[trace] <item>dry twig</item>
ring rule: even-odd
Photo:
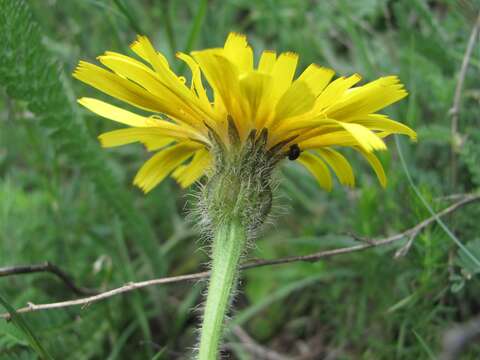
[[[457,166],[456,161],[457,141],[460,106],[462,91],[467,71],[478,34],[480,30],[480,14],[479,14],[472,29],[468,43],[465,51],[456,86],[454,96],[453,104],[449,112],[451,116],[451,127],[452,149],[451,157],[452,175],[452,185],[455,186],[456,180],[456,170]]]
[[[259,344],[252,339],[248,333],[239,326],[234,326],[233,332],[237,338],[241,341],[242,345],[248,350],[255,359],[270,360],[287,360],[291,358],[285,356],[278,353]]]
[[[13,275],[28,274],[42,272],[50,273],[55,275],[63,281],[68,288],[78,295],[91,295],[98,294],[97,290],[81,287],[76,285],[72,277],[67,273],[61,269],[57,266],[49,262],[44,262],[46,263],[27,265],[20,265],[0,268],[0,277],[12,276]]]
[[[285,264],[296,262],[315,262],[328,257],[332,257],[337,255],[362,251],[374,247],[387,245],[408,237],[416,236],[422,230],[441,217],[451,213],[460,208],[470,203],[480,200],[480,195],[466,195],[463,199],[451,205],[433,216],[428,218],[411,228],[403,232],[387,237],[383,239],[373,240],[361,244],[348,247],[323,251],[307,255],[286,257],[272,260],[256,260],[240,266],[240,270],[245,270],[258,267]],[[187,281],[193,281],[209,277],[210,271],[205,271],[197,273],[185,275],[161,278],[139,282],[132,282],[118,288],[114,289],[92,296],[84,298],[53,303],[39,304],[30,303],[26,306],[17,310],[18,313],[26,313],[50,309],[63,308],[82,305],[84,308],[92,303],[112,297],[119,294],[150,286]],[[2,313],[0,318],[9,319],[10,313]]]

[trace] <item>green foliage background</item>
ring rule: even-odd
[[[257,51],[268,48],[295,51],[301,55],[301,68],[313,62],[334,68],[338,74],[361,73],[367,81],[384,74],[399,74],[411,96],[387,112],[419,131],[419,144],[390,140],[391,153],[381,155],[389,177],[389,187],[383,191],[366,165],[352,154],[358,185],[353,191],[336,186],[332,193],[324,193],[307,174],[291,162],[282,168],[276,219],[262,235],[250,256],[268,258],[307,253],[354,244],[349,232],[377,238],[405,230],[430,215],[407,180],[397,149],[407,161],[408,170],[421,194],[437,212],[452,202],[446,195],[477,191],[480,186],[479,78],[480,72],[479,46],[474,50],[462,95],[459,136],[453,146],[457,158],[456,181],[452,182],[450,114],[458,73],[469,35],[480,9],[478,1],[426,0],[396,1],[382,0],[340,1],[251,0],[169,1],[89,0],[0,0],[0,267],[51,261],[71,273],[81,285],[105,290],[130,281],[198,271],[206,267],[206,248],[185,218],[190,196],[168,180],[146,197],[130,184],[136,170],[148,155],[139,145],[108,151],[101,150],[94,137],[113,125],[83,110],[74,101],[76,97],[99,94],[72,79],[70,75],[79,59],[92,60],[107,49],[126,53],[137,32],[149,35],[178,71],[185,71],[173,57],[175,50],[220,46],[230,30],[246,33]],[[245,271],[231,322],[242,326],[255,341],[292,359],[306,351],[315,359],[428,359],[440,352],[442,335],[453,323],[466,321],[480,311],[479,268],[463,255],[440,227],[432,226],[418,236],[406,257],[394,259],[395,249],[402,245],[332,258],[315,264],[293,264]],[[184,359],[194,346],[199,313],[191,310],[200,304],[204,282],[150,288],[85,307],[28,314],[23,317],[31,333],[13,323],[0,322],[0,359],[32,359],[43,351],[56,359]],[[0,295],[13,307],[76,297],[63,284],[47,273],[0,278]],[[475,257],[480,258],[480,206],[471,204],[444,220]],[[254,358],[232,333],[225,338],[232,359]],[[464,354],[465,359],[478,359],[479,346]]]

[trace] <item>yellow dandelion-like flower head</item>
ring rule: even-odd
[[[332,186],[331,169],[337,176],[341,184],[354,186],[354,176],[350,164],[336,148],[351,147],[363,155],[372,166],[382,185],[386,184],[385,172],[373,151],[387,149],[383,139],[390,134],[404,134],[415,140],[416,133],[408,127],[376,112],[405,97],[407,93],[396,76],[386,76],[361,86],[355,86],[362,78],[357,74],[332,80],[335,71],[313,64],[308,67],[296,78],[298,55],[290,52],[278,54],[272,51],[264,51],[255,65],[253,52],[244,35],[230,33],[223,48],[206,49],[189,54],[177,53],[177,57],[187,65],[191,72],[191,83],[187,84],[186,79],[174,73],[165,57],[155,50],[148,38],[140,36],[130,47],[140,60],[109,51],[97,58],[108,70],[84,61],[80,62],[73,76],[107,94],[146,112],[151,115],[141,115],[93,98],[80,98],[79,103],[102,117],[130,126],[102,134],[98,137],[105,148],[140,142],[156,153],[141,167],[133,182],[147,193],[168,176],[172,175],[182,187],[187,187],[206,174],[207,170],[223,167],[223,171],[238,171],[227,166],[234,158],[237,163],[243,163],[245,171],[252,173],[264,172],[266,176],[281,159],[296,160],[311,172],[322,187],[329,190]],[[205,79],[211,90],[205,89]]]

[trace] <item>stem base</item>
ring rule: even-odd
[[[226,221],[218,227],[214,238],[212,252],[212,266],[209,286],[201,332],[198,360],[216,360],[217,358],[219,345],[223,331],[224,319],[231,301],[232,294],[235,290],[236,285],[238,264],[244,249],[246,238],[245,230],[241,223],[237,218],[230,221]]]

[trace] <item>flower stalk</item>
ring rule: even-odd
[[[232,295],[235,291],[236,285],[238,264],[246,243],[246,233],[244,228],[238,218],[233,218],[218,227],[217,232],[214,237],[212,248],[212,264],[210,280],[203,321],[201,331],[199,352],[198,357],[199,360],[214,360],[218,358],[218,350],[223,330],[224,319],[231,302]]]
[[[198,360],[217,360],[224,326],[224,321],[236,289],[238,265],[241,257],[270,211],[272,199],[272,167],[279,159],[279,155],[268,151],[266,147],[268,136],[267,131],[263,131],[257,136],[256,131],[252,131],[246,140],[242,143],[234,123],[229,119],[228,124],[228,144],[222,143],[214,130],[210,130],[209,136],[213,145],[211,150],[214,155],[214,165],[201,195],[203,222],[212,241],[211,256],[211,274],[200,337]]]

